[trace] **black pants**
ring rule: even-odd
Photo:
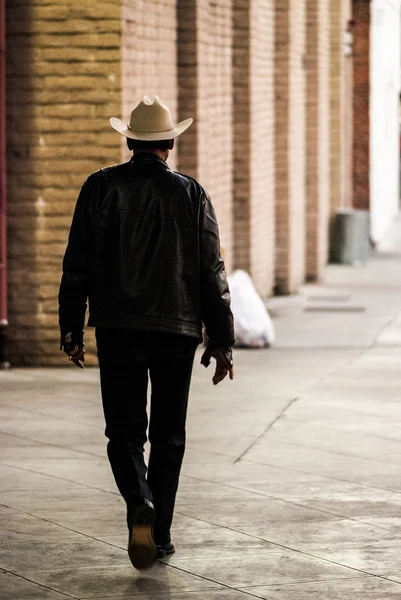
[[[185,428],[188,397],[194,357],[198,340],[184,336],[131,330],[98,328],[96,332],[103,404],[108,440],[108,457],[119,490],[126,502],[128,523],[133,512],[146,499],[153,501],[156,511],[154,534],[156,543],[163,544],[170,541],[170,532],[180,471],[185,449]],[[144,445],[147,440],[147,391],[149,374],[151,383],[151,399],[149,433],[151,448],[148,470],[144,460]]]

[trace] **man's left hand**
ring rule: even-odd
[[[62,339],[60,348],[67,354],[69,360],[77,366],[82,369],[84,368],[84,356],[85,352],[84,347],[85,345],[83,341],[83,332],[79,335],[73,334],[72,332],[68,332]]]
[[[84,346],[80,347],[77,345],[73,347],[73,351],[67,352],[65,348],[64,350],[68,355],[68,359],[81,369],[84,369],[85,365],[84,364],[85,359],[84,357],[85,351]]]

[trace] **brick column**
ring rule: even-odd
[[[122,78],[122,115],[128,120],[132,109],[144,95],[152,96],[156,94],[168,105],[176,121],[178,116],[177,65],[176,45],[177,41],[177,25],[176,0],[146,0],[146,4],[139,0],[122,0],[122,31],[121,44]],[[170,153],[169,164],[172,169],[176,168],[177,162],[179,140],[176,148]],[[125,158],[129,156],[125,141],[122,140]]]
[[[250,273],[260,294],[267,295],[272,291],[274,276],[274,91],[273,83],[274,71],[274,14],[273,1],[252,0],[245,3],[241,0],[234,0],[233,77],[234,85],[233,126],[234,146],[234,267],[244,269]]]
[[[369,209],[370,203],[370,184],[369,180],[370,158],[370,118],[369,114],[370,108],[370,0],[353,0],[353,16],[355,20],[354,33],[354,77],[353,94],[354,126],[353,159],[353,206],[358,209]]]
[[[233,143],[232,136],[232,0],[217,0],[213,4],[205,0],[187,0],[178,4],[178,49],[179,115],[180,119],[190,116],[194,117],[195,123],[182,137],[180,141],[178,165],[179,170],[195,177],[208,189],[215,207],[220,225],[221,243],[225,250],[227,270],[231,270],[233,261],[232,172]]]
[[[329,11],[329,0],[307,0],[307,62],[306,95],[307,99],[306,124],[306,276],[309,281],[314,281],[319,278],[328,257],[329,203],[329,195],[330,175],[329,171],[330,127],[329,87],[330,79],[329,74],[330,64]]]
[[[341,116],[342,124],[340,130],[342,151],[341,152],[341,206],[347,208],[351,208],[353,204],[353,147],[354,137],[353,106],[353,49],[352,42],[349,48],[350,52],[346,57],[343,47],[341,54],[343,58],[343,68],[341,80]],[[342,3],[343,8],[342,27],[346,27],[347,33],[352,35],[353,28],[350,24],[352,19],[352,0],[343,0]],[[341,34],[341,40],[343,40],[344,32],[342,29]]]
[[[277,253],[276,272],[276,293],[292,293],[304,281],[305,271],[305,26],[306,22],[305,15],[306,5],[305,0],[280,0],[275,7],[275,170],[276,192],[275,198],[276,216],[276,249]]]
[[[250,2],[244,2],[240,0],[233,0],[233,88],[234,99],[233,108],[233,129],[234,145],[233,149],[234,169],[233,177],[234,189],[233,197],[234,219],[233,225],[235,242],[234,251],[234,268],[241,269],[251,273],[251,227],[250,223],[251,215],[251,140],[251,75],[250,71],[251,51],[251,17]]]
[[[63,10],[48,3],[26,0],[22,3],[8,0],[7,8],[8,54],[7,58],[8,160],[10,358],[14,364],[66,364],[58,344],[57,294],[61,273],[61,265],[77,195],[82,184],[90,173],[102,167],[117,163],[127,156],[125,140],[111,129],[108,122],[109,116],[120,116],[127,120],[133,107],[144,94],[159,94],[169,105],[176,119],[178,111],[176,41],[176,0],[150,0],[146,2],[122,0],[87,3],[77,0],[68,0]],[[88,363],[95,362],[93,330],[88,328],[86,334]],[[173,152],[169,163],[174,167],[176,163]]]
[[[198,25],[196,17],[197,0],[188,0],[177,3],[177,25],[178,29],[177,42],[178,86],[178,102],[179,120],[192,116],[194,122],[181,138],[178,153],[178,167],[180,171],[196,178],[198,174],[197,170],[199,149],[198,144],[198,82],[199,78],[197,61],[198,53]]]
[[[353,100],[352,81],[352,55],[346,55],[345,35],[347,31],[352,32],[349,23],[352,13],[351,0],[330,0],[330,151],[330,211],[332,215],[340,208],[350,208],[352,204],[352,174],[353,162],[352,155],[353,133],[353,113],[352,104]]]
[[[63,7],[31,0],[21,3],[8,0],[6,9],[7,47],[7,144],[8,216],[10,359],[13,364],[66,364],[59,350],[57,293],[61,275],[61,263],[78,191],[88,175],[102,166],[118,162],[120,157],[120,140],[109,127],[106,118],[121,111],[120,53],[121,33],[120,9],[118,4],[99,0],[95,4],[69,0]],[[88,331],[87,340],[92,339]]]

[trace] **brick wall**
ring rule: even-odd
[[[271,294],[274,278],[274,88],[273,84],[274,68],[274,17],[273,2],[269,0],[254,0],[248,4],[238,0],[234,4],[233,80],[234,84],[234,117],[233,121],[234,149],[234,235],[235,239],[234,266],[249,271],[261,296]]]
[[[232,54],[232,0],[189,0],[178,4],[178,63],[180,92],[179,97],[179,118],[193,116],[197,122],[183,136],[179,150],[179,170],[195,177],[208,189],[215,207],[219,221],[222,247],[224,246],[227,269],[231,271],[233,258],[232,179]]]
[[[305,0],[282,0],[275,5],[275,168],[276,193],[275,197],[276,219],[276,292],[281,293],[291,293],[304,281],[305,271],[305,89],[305,41],[306,7]]]
[[[328,2],[333,16],[333,0],[182,0],[137,0],[89,1],[66,0],[62,10],[50,0],[7,0],[7,82],[10,359],[14,364],[66,364],[58,349],[57,295],[69,227],[79,188],[90,172],[128,157],[124,139],[108,126],[109,115],[128,119],[133,106],[145,95],[157,94],[169,105],[176,121],[192,115],[195,124],[178,140],[178,148],[171,154],[170,166],[199,179],[210,192],[217,212],[228,271],[240,266],[250,272],[261,295],[268,295],[274,286],[279,293],[293,292],[304,281],[305,273],[317,275],[326,255],[328,155],[328,127],[338,133],[331,147],[332,172],[351,175],[350,160],[344,168],[344,152],[351,152],[352,136],[347,129],[351,113],[342,92],[333,94],[339,80],[341,90],[347,90],[342,53],[342,28],[351,0],[341,0],[336,33],[331,29],[331,55],[335,54],[337,69],[331,68],[331,101],[337,115],[330,120],[328,110]],[[315,32],[310,24],[306,63],[306,7],[316,6]],[[308,187],[308,271],[305,270],[306,247],[305,194],[306,182]],[[95,363],[93,333],[86,332],[89,363]],[[365,94],[367,70],[362,81],[356,81],[357,99]],[[308,63],[308,116],[306,112],[305,67]],[[360,146],[366,154],[365,118]],[[331,195],[346,197],[346,184]],[[361,30],[356,45],[362,61]],[[366,6],[361,0],[353,2],[360,7]],[[304,157],[308,146],[307,170]]]
[[[315,281],[320,277],[328,256],[328,228],[330,177],[329,169],[330,147],[330,124],[329,101],[330,79],[329,75],[330,61],[329,14],[329,0],[307,0],[307,17],[306,94],[306,238],[306,276],[309,281]]]
[[[72,214],[79,189],[89,173],[107,164],[118,162],[120,155],[120,141],[108,126],[106,116],[120,113],[120,14],[117,4],[100,0],[86,3],[75,0],[66,0],[61,8],[52,2],[33,0],[8,0],[6,9],[7,47],[7,160],[8,200],[9,316],[10,359],[14,363],[52,364],[60,361],[57,318],[57,297],[62,261]]]
[[[177,58],[176,54],[177,28],[176,0],[122,0],[122,27],[121,50],[122,72],[122,114],[128,122],[131,111],[137,103],[145,95],[152,97],[156,94],[167,104],[172,113],[173,119],[177,122],[178,110],[177,83]],[[170,154],[169,161],[171,168],[176,169],[179,140],[176,147]],[[123,157],[128,158],[130,154],[123,138]]]
[[[369,209],[370,186],[369,186],[370,152],[369,102],[370,96],[370,0],[353,0],[353,16],[355,20],[354,33],[354,64],[353,107],[354,120],[353,125],[355,134],[353,144],[353,206],[358,209]]]

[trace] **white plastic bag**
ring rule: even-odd
[[[250,276],[244,270],[238,270],[228,277],[231,295],[231,306],[234,317],[236,344],[251,347],[264,347],[272,344],[275,339],[274,325],[262,300],[256,291]]]

